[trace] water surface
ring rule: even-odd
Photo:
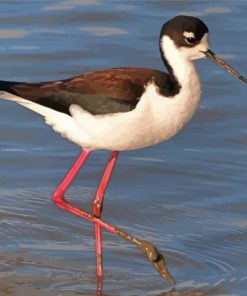
[[[246,295],[247,279],[247,201],[246,197],[247,155],[247,113],[246,86],[207,60],[197,62],[203,85],[202,103],[198,114],[185,130],[171,141],[151,148],[121,154],[105,202],[103,219],[141,238],[151,240],[163,253],[177,284],[173,287],[160,278],[140,252],[132,246],[109,234],[104,234],[104,259],[105,273],[104,294],[110,296],[120,295],[157,296]],[[38,81],[61,79],[96,69],[130,65],[164,69],[159,56],[158,39],[161,24],[178,13],[191,14],[201,17],[208,25],[211,30],[212,49],[221,55],[240,72],[246,75],[247,26],[246,21],[247,2],[238,0],[234,1],[101,1],[58,0],[54,1],[0,1],[0,78],[5,80]],[[71,295],[95,295],[96,282],[95,278],[94,245],[92,225],[58,209],[50,200],[50,196],[79,152],[78,148],[58,136],[35,114],[9,102],[0,101],[0,221],[1,225],[0,284],[0,295],[66,296]],[[108,157],[107,152],[98,152],[93,154],[68,193],[68,199],[78,206],[91,210],[91,200],[101,173]]]

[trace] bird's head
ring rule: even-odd
[[[217,56],[211,51],[208,38],[209,32],[208,27],[199,19],[195,17],[191,16],[187,16],[179,15],[166,22],[162,27],[160,35],[160,49],[162,57],[165,63],[169,67],[167,68],[171,67],[172,61],[181,60],[188,61],[200,58],[207,58],[213,61],[220,66],[246,83],[247,83],[247,79],[242,76],[234,69],[224,62],[221,58]]]

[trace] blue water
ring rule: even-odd
[[[105,270],[104,295],[152,296],[183,295],[246,295],[247,281],[247,183],[247,114],[246,85],[208,61],[202,60],[196,62],[202,81],[203,96],[199,113],[183,132],[170,141],[151,148],[121,154],[105,202],[103,219],[141,238],[151,240],[164,254],[171,273],[178,283],[174,286],[170,285],[161,278],[136,248],[109,234],[104,233],[104,262]],[[159,56],[158,38],[161,25],[170,18],[180,13],[193,14],[207,23],[211,33],[212,50],[216,52],[241,73],[246,74],[247,23],[246,19],[247,1],[149,1],[54,0],[48,1],[0,1],[0,80],[39,81],[61,79],[96,69],[120,66],[142,66],[160,69],[164,68]],[[68,296],[73,295],[94,295],[96,286],[93,231],[92,225],[58,209],[50,200],[51,195],[79,152],[79,148],[61,138],[45,125],[39,116],[12,103],[0,100],[0,221],[1,225],[0,284],[0,295]],[[108,156],[107,152],[96,152],[91,157],[68,193],[68,199],[77,205],[90,211],[92,197]]]

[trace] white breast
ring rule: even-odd
[[[83,135],[87,135],[87,141],[81,141],[83,147],[93,150],[99,149],[114,150],[120,151],[137,149],[153,145],[169,139],[180,131],[194,115],[198,108],[200,99],[200,84],[198,76],[192,62],[187,68],[187,80],[185,78],[180,91],[175,97],[165,97],[160,95],[156,86],[152,83],[148,85],[138,104],[135,109],[129,112],[104,115],[98,115],[94,116],[83,110],[77,106],[72,106],[70,110],[73,117],[82,131]]]

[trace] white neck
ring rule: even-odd
[[[169,36],[164,35],[161,40],[161,47],[167,61],[171,67],[174,75],[182,87],[189,84],[192,77],[194,79],[193,83],[197,82],[199,86],[200,82],[199,77],[196,70],[193,62],[189,59],[183,56],[172,40]]]

